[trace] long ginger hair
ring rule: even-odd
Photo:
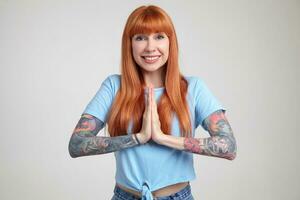
[[[152,5],[139,7],[132,12],[128,18],[123,32],[122,41],[121,64],[121,75],[120,88],[117,93],[107,119],[108,131],[111,137],[117,136],[126,135],[129,123],[132,119],[133,125],[131,130],[133,134],[137,133],[142,129],[143,115],[145,108],[145,98],[144,93],[145,83],[140,68],[136,63],[133,57],[132,52],[131,39],[136,34],[147,34],[159,32],[165,32],[169,39],[169,57],[164,67],[165,69],[165,81],[164,85],[165,89],[157,104],[157,108],[161,125],[161,129],[164,134],[171,135],[171,124],[174,113],[176,113],[180,127],[180,135],[184,137],[191,137],[191,124],[190,113],[186,99],[187,89],[187,82],[179,70],[178,61],[178,45],[175,30],[171,19],[166,12],[159,7]]]

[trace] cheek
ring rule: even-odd
[[[165,43],[161,45],[161,48],[162,52],[166,55],[164,56],[168,56],[169,52],[169,43]]]
[[[168,47],[166,48],[165,49],[164,47],[163,52],[165,59],[168,59],[169,55],[169,51]]]
[[[134,45],[132,45],[132,51],[133,55],[136,55],[138,50],[136,46]]]
[[[133,43],[132,46],[133,53],[134,51],[137,55],[138,54],[142,52],[145,45],[141,44],[143,43],[140,43],[136,44],[138,43]]]
[[[140,56],[138,55],[140,54],[139,49],[137,46],[132,46],[132,53],[135,60],[138,60]]]
[[[169,54],[169,49],[167,49],[169,48],[165,49],[165,55],[168,56]]]

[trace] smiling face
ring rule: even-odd
[[[161,33],[153,33],[149,35],[145,34],[137,34],[132,37],[132,51],[135,61],[141,68],[141,69],[146,71],[151,72],[155,71],[162,67],[167,62],[169,53],[169,40],[168,36],[164,33],[163,32]]]

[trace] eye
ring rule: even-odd
[[[145,38],[142,36],[138,36],[134,39],[138,41],[139,41]]]
[[[165,39],[163,38],[166,38],[162,35],[158,35],[157,38]]]

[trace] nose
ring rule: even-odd
[[[145,48],[145,52],[151,52],[155,51],[155,47],[156,49],[155,45],[155,41],[150,38],[147,40],[147,44]]]

